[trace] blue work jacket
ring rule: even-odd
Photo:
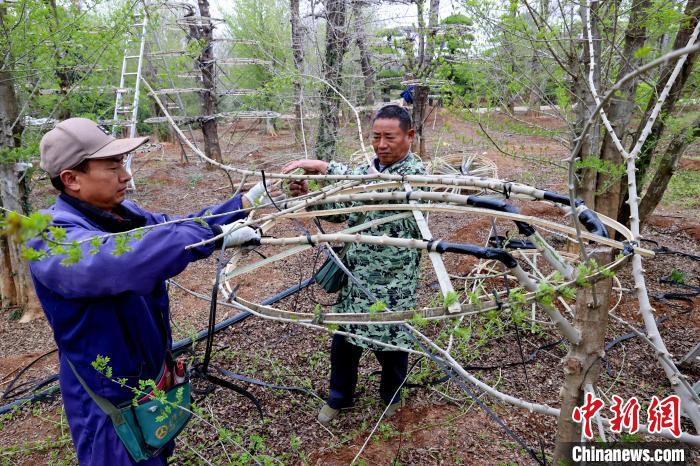
[[[156,379],[172,342],[169,321],[169,302],[165,280],[182,272],[189,263],[209,256],[216,249],[213,243],[187,250],[185,246],[211,238],[221,230],[219,225],[243,218],[241,199],[240,194],[219,205],[209,207],[188,217],[229,212],[233,213],[201,222],[192,220],[157,227],[128,242],[129,252],[113,255],[117,240],[113,237],[102,240],[98,251],[88,242],[83,244],[81,261],[72,265],[60,264],[66,256],[56,255],[29,263],[32,278],[58,347],[60,363],[59,380],[67,418],[80,465],[120,465],[133,463],[114,430],[110,420],[92,400],[77,380],[67,363],[68,358],[92,390],[117,405],[133,398],[133,393],[98,373],[91,365],[98,355],[110,358],[113,379],[126,378],[128,386],[137,386],[138,380]],[[115,211],[115,216],[62,193],[46,212],[52,216],[52,225],[62,227],[67,235],[63,242],[79,241],[99,235],[127,231],[136,227],[159,224],[172,220],[167,215],[148,212],[125,200]],[[165,464],[165,455],[139,464]],[[45,248],[43,241],[36,239],[27,244],[37,249]]]

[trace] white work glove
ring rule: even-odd
[[[232,223],[220,225],[222,231],[225,235],[223,238],[223,244],[225,248],[233,247],[235,246],[254,245],[258,244],[261,237],[260,233],[256,230],[248,226],[239,227],[244,221],[240,220]],[[230,233],[234,228],[238,228],[237,230]]]
[[[278,195],[272,197],[272,199],[269,197],[262,182],[259,182],[251,188],[248,192],[243,195],[250,202],[251,206],[255,206],[263,204],[268,204],[273,200],[276,202],[284,200],[286,196],[283,191]],[[268,186],[268,191],[272,194],[275,190],[280,188],[273,188],[272,186]]]

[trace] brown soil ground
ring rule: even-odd
[[[222,388],[207,396],[194,396],[201,413],[179,438],[174,464],[340,464],[349,464],[357,454],[364,464],[380,465],[397,464],[532,464],[532,459],[474,401],[452,382],[407,390],[406,404],[393,418],[376,425],[383,408],[377,399],[379,365],[371,353],[363,355],[356,403],[327,429],[315,421],[323,400],[304,394],[245,385],[263,404],[265,418],[261,421],[249,400]],[[567,155],[566,147],[555,140],[558,122],[550,117],[524,117],[516,124],[501,116],[492,116],[482,122],[499,149],[486,139],[477,126],[442,110],[432,113],[427,122],[430,155],[464,151],[481,154],[496,162],[500,178],[518,181],[561,192],[565,190],[565,172],[553,166],[503,154],[509,153],[559,164]],[[293,324],[250,318],[216,335],[213,365],[275,384],[297,386],[314,390],[321,398],[327,394],[329,335]],[[232,193],[229,179],[219,171],[209,171],[189,153],[189,162],[182,161],[179,146],[163,142],[160,148],[135,158],[136,191],[130,197],[147,209],[176,215],[194,212],[207,205],[225,200]],[[59,397],[43,403],[23,407],[0,418],[0,462],[11,464],[75,464],[75,460]],[[689,290],[663,281],[675,270],[682,274],[685,285],[700,286],[700,263],[678,255],[660,254],[645,263],[647,280],[657,317],[669,317],[658,326],[671,352],[678,360],[696,344],[700,333],[699,298],[682,301],[664,299],[663,293]],[[516,333],[511,318],[503,316],[495,328],[479,317],[464,324],[472,329],[472,339],[455,343],[455,354],[464,365],[494,366],[519,362],[547,343],[557,342],[559,337],[546,326],[522,328]],[[606,395],[637,396],[645,406],[651,396],[670,394],[670,385],[644,342],[634,337],[609,349],[598,386]],[[473,369],[471,373],[505,393],[557,407],[564,374],[559,364],[567,349],[560,343],[538,353],[531,364],[488,370]],[[221,128],[225,160],[237,166],[274,170],[304,154],[285,127],[275,137],[263,134],[264,126],[247,123]],[[55,347],[50,329],[45,320],[20,325],[6,312],[0,320],[0,390],[5,390],[18,371]],[[237,281],[240,297],[259,301],[303,280],[323,261],[314,249],[249,273]],[[683,211],[674,206],[662,205],[646,227],[644,245],[697,254],[700,238],[698,212]],[[530,448],[552,455],[556,428],[556,419],[509,407],[470,387]],[[209,303],[174,286],[170,288],[174,339],[184,338],[207,326]],[[491,224],[490,218],[453,215],[430,216],[433,235],[450,240],[485,244]],[[174,280],[188,290],[209,296],[215,271],[214,257],[195,263]],[[281,309],[311,310],[317,303],[331,304],[334,297],[313,286],[279,303]],[[627,268],[618,274],[622,290],[616,314],[636,325],[641,324]],[[411,355],[411,383],[436,380],[443,374],[429,361]],[[18,383],[39,380],[57,371],[55,353],[43,357],[24,374]],[[437,285],[428,260],[424,256],[418,303],[426,306],[435,296]],[[445,255],[445,263],[451,274],[466,276],[478,262],[470,257]],[[562,220],[560,211],[543,203],[518,203],[526,215]],[[51,204],[53,191],[44,179],[34,180],[33,202],[38,208]],[[340,152],[348,156],[358,148],[353,127],[343,129]],[[610,341],[629,332],[627,327],[611,322],[605,341]],[[294,227],[283,223],[269,233],[275,236],[298,235]],[[682,369],[692,384],[700,378],[700,368],[691,366]],[[220,306],[217,321],[238,313],[235,309]],[[499,234],[515,233],[513,225],[498,221]],[[427,326],[426,333],[436,336],[443,327]],[[204,353],[203,343],[193,348],[198,357]],[[261,248],[262,254],[269,255],[281,249]],[[543,235],[554,242],[559,238],[546,231]],[[454,279],[455,287],[463,286],[464,280]],[[257,260],[251,254],[241,264]],[[684,420],[683,430],[693,430]]]

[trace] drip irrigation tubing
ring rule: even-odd
[[[628,340],[633,339],[639,336],[637,332],[632,331],[616,338],[605,345],[604,350],[606,356],[602,358],[606,369],[607,374],[612,377],[613,376],[611,367],[609,361],[607,357],[607,353],[613,348],[619,344],[623,342]],[[670,319],[670,317],[664,315],[659,318],[655,321],[657,326]],[[646,332],[646,326],[642,325],[638,330],[639,332],[644,333]]]
[[[685,314],[691,312],[695,309],[695,303],[694,299],[700,295],[700,287],[684,283],[683,281],[674,279],[672,275],[660,278],[660,282],[670,286],[674,286],[689,290],[685,292],[663,292],[651,294],[650,297],[673,308],[680,309],[681,313]],[[671,249],[665,246],[660,246],[658,242],[650,239],[642,239],[643,242],[651,243],[657,246],[651,250],[658,255],[672,255],[693,261],[700,261],[700,256],[677,250]],[[681,301],[685,303],[685,306],[669,302],[672,301]]]
[[[60,391],[60,387],[56,385],[47,388],[41,392],[35,393],[28,397],[18,399],[1,406],[0,407],[0,415],[4,414],[21,405],[50,400]],[[187,351],[189,346],[206,338],[209,334],[209,330],[205,329],[192,336],[173,343],[172,350],[174,355],[179,355]],[[313,277],[300,283],[262,301],[261,304],[266,305],[271,305],[311,285],[314,281]],[[243,321],[253,315],[250,312],[244,311],[224,320],[213,327],[214,334]],[[58,374],[54,374],[39,381],[32,387],[27,389],[19,394],[38,390],[54,382],[58,379]],[[277,388],[278,386],[273,387],[264,382],[253,379],[249,379],[245,381],[253,384],[264,386],[270,386],[270,388]],[[35,360],[22,370],[19,375],[25,372],[30,366],[36,362]],[[303,388],[295,391],[307,390]],[[2,398],[5,399],[5,392]],[[14,380],[10,385],[14,385]],[[15,387],[15,390],[20,387]]]
[[[37,357],[19,371],[15,377],[11,380],[2,394],[2,399],[12,398],[24,393],[26,392],[20,389],[33,383],[34,381],[25,382],[15,387],[16,383],[24,373],[28,371],[32,366],[45,357],[51,355],[58,350],[55,348],[48,351]],[[16,371],[17,370],[11,372],[8,376]],[[32,391],[37,388],[32,387]],[[38,383],[41,384],[45,379]]]
[[[659,246],[659,243],[657,241],[649,239],[641,239],[642,242],[646,242],[651,243],[656,245],[657,247],[652,249],[653,252],[657,254],[661,254],[676,255],[680,257],[684,257],[690,259],[694,261],[700,261],[700,256],[672,249],[665,246]]]
[[[468,371],[489,371],[517,367],[522,365],[531,364],[536,361],[539,352],[548,350],[555,347],[565,340],[559,339],[536,348],[534,352],[530,353],[527,358],[521,361],[511,362],[495,365],[471,365],[465,364],[461,367]],[[405,388],[426,388],[444,383],[451,379],[454,375],[444,375],[444,376],[421,383],[408,383],[403,384]],[[410,371],[426,356],[422,356],[414,361],[409,371]],[[380,369],[369,374],[372,376],[382,374]]]

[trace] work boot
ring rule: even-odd
[[[321,424],[325,426],[329,425],[332,420],[338,417],[340,410],[330,407],[326,402],[319,412],[317,419]]]
[[[401,406],[401,402],[399,401],[389,405],[384,416],[384,417],[388,419],[395,415],[397,411]]]

